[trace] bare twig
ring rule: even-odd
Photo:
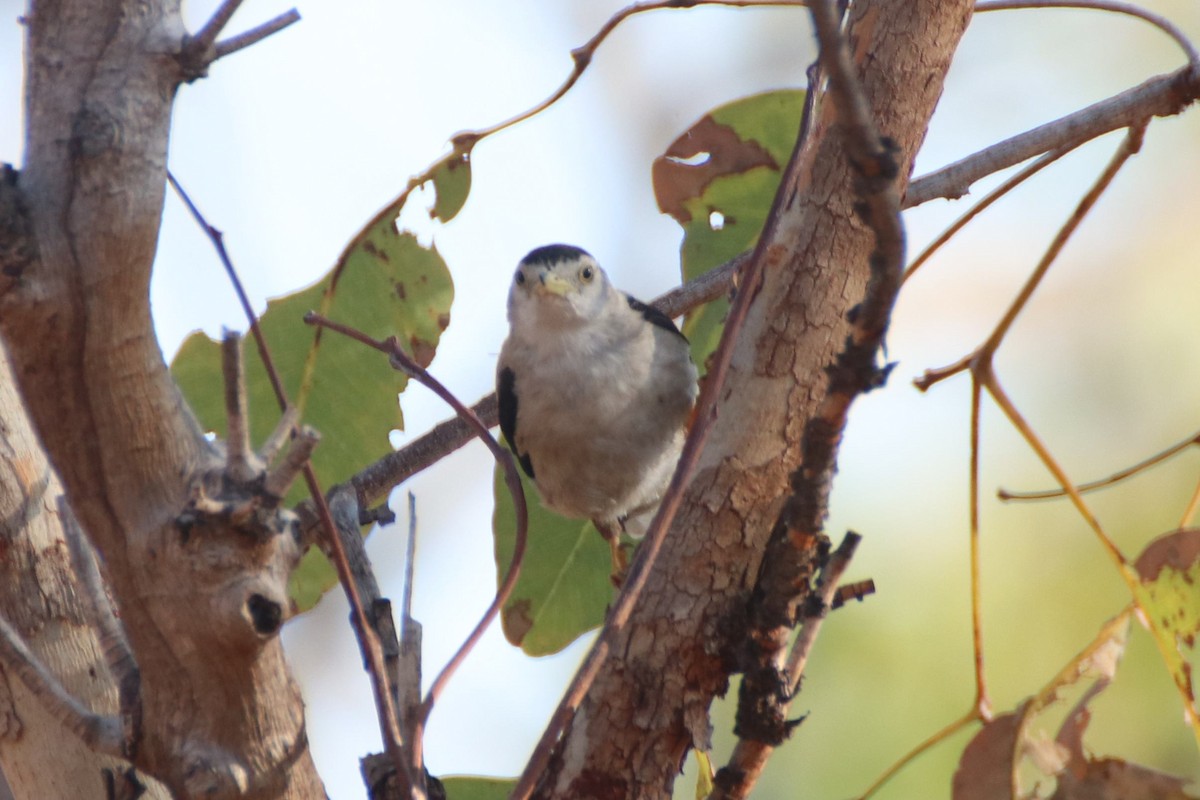
[[[259,451],[260,458],[266,466],[270,465],[283,447],[291,439],[299,420],[300,412],[296,406],[289,405],[283,413],[275,428],[264,442]]]
[[[216,43],[214,50],[214,61],[248,47],[276,33],[299,21],[301,17],[298,11],[293,8],[262,24],[245,32]]]
[[[400,647],[398,670],[403,679],[400,687],[403,691],[399,698],[403,714],[404,731],[408,741],[412,742],[411,755],[413,769],[424,776],[423,753],[423,741],[421,735],[422,626],[412,617],[417,531],[416,499],[411,490],[408,494],[409,525],[401,611]]]
[[[1094,533],[1126,583],[1136,604],[1139,596],[1138,579],[1123,555],[1084,502],[1079,492],[1004,391],[993,369],[994,356],[1014,322],[1069,239],[1127,161],[1140,149],[1148,118],[1143,118],[1131,126],[1110,162],[1058,232],[1023,287],[987,339],[972,354],[945,368],[927,371],[916,383],[923,390],[958,372],[969,371],[972,379],[970,511],[972,614],[976,684],[976,697],[972,709],[961,719],[923,743],[890,768],[873,784],[864,797],[869,796],[924,750],[938,743],[951,733],[976,720],[986,721],[991,715],[983,668],[980,580],[979,527],[979,440],[981,391],[986,391],[1058,482]],[[1148,624],[1153,635],[1159,636],[1158,626],[1152,622]]]
[[[419,697],[420,687],[419,661],[415,675],[402,674],[402,646],[398,638],[390,601],[382,595],[360,532],[360,513],[355,491],[343,485],[330,490],[328,504],[343,548],[371,628],[380,650],[387,693],[397,711],[397,721],[407,758],[408,776],[417,791],[427,793],[421,750],[411,735],[412,723],[409,710],[402,701],[402,696],[414,691]],[[370,634],[355,631],[360,639]],[[380,766],[393,763],[385,758]],[[352,615],[351,622],[357,626],[357,619]]]
[[[785,672],[790,689],[782,704],[785,715],[799,687],[809,655],[836,594],[841,576],[849,564],[861,538],[850,531],[822,569],[816,592],[812,597],[817,612],[806,617],[788,655]],[[714,789],[709,800],[723,800],[747,797],[775,748],[772,744],[748,737],[740,737],[727,764],[714,779]]]
[[[509,451],[501,446],[489,432],[488,426],[477,417],[442,384],[409,356],[400,346],[394,336],[383,341],[377,340],[353,328],[325,318],[310,311],[304,318],[306,323],[335,331],[388,355],[394,368],[403,371],[413,379],[430,389],[453,408],[458,415],[466,420],[478,438],[484,442],[504,471],[507,486],[513,498],[516,517],[516,540],[511,564],[492,602],[470,634],[431,684],[421,708],[420,722],[421,730],[446,684],[474,647],[495,618],[515,587],[526,547],[528,515],[523,489],[515,464]]]
[[[234,14],[242,4],[243,0],[224,0],[221,4],[201,29],[189,40],[188,45],[200,53],[212,47]]]
[[[218,59],[250,46],[286,28],[300,19],[298,11],[294,8],[248,31],[217,43],[217,39],[244,0],[224,0],[210,19],[195,35],[185,37],[182,48],[178,56],[182,79],[189,82],[206,75],[209,66]]]
[[[72,695],[63,686],[27,646],[19,634],[4,618],[0,616],[0,661],[6,670],[18,676],[27,689],[36,697],[46,711],[62,723],[65,728],[78,737],[93,751],[120,758],[130,758],[125,747],[126,742],[124,726],[120,718],[95,713],[87,709]]]
[[[1152,117],[1177,115],[1200,96],[1200,67],[1186,67],[1175,72],[1153,78],[1140,85],[1075,112],[990,146],[974,154],[912,181],[905,195],[903,206],[909,208],[937,198],[958,198],[967,193],[974,182],[985,176],[1020,163],[1046,152],[1093,139],[1110,132],[1131,126]]]
[[[403,792],[417,800],[423,800],[424,796],[419,787],[420,776],[411,775],[405,752],[398,711],[389,690],[387,678],[388,673],[380,641],[376,635],[366,612],[335,523],[310,463],[305,465],[303,472],[311,496],[315,503],[338,576],[351,606],[353,624],[364,660],[364,665],[371,682],[385,751],[390,759]]]
[[[379,643],[370,625],[331,514],[311,464],[305,460],[302,470],[334,566],[351,608],[360,647],[372,686],[385,749],[406,792],[416,791],[403,750],[397,711],[387,687],[386,670]],[[168,171],[168,180],[212,243],[242,306],[281,411],[286,418],[290,405],[259,324],[239,276],[224,246],[222,232],[210,225],[172,174]]]
[[[268,471],[264,487],[266,493],[277,498],[283,498],[299,475],[309,465],[309,459],[321,439],[319,432],[309,426],[301,426],[297,431],[281,462]]]
[[[1017,186],[1074,149],[1082,143],[1077,143],[1050,151],[1012,176],[986,195],[953,223],[918,255],[911,263],[902,277],[902,283],[910,279],[924,263],[969,222]]]
[[[222,345],[222,360],[224,376],[225,405],[227,425],[226,437],[226,469],[231,478],[240,482],[250,481],[255,476],[254,457],[251,447],[248,418],[248,406],[240,334],[227,330],[224,335]]]
[[[1082,494],[1114,485],[1162,463],[1191,446],[1200,444],[1200,430],[1187,438],[1133,465],[1120,470],[1105,478],[1078,485],[1077,490]],[[997,493],[1000,500],[1020,501],[1050,499],[1063,497],[1067,495],[1063,489],[1020,492],[1015,492],[1000,488]]]
[[[107,666],[118,687],[118,702],[124,740],[123,748],[127,758],[135,760],[142,736],[142,704],[140,671],[124,630],[112,605],[99,570],[96,552],[84,534],[64,494],[57,499],[58,511],[74,568],[95,615],[99,643]]]
[[[789,653],[786,665],[786,672],[790,681],[793,695],[798,690],[810,654],[828,610],[832,609],[834,597],[838,592],[842,576],[850,564],[861,538],[855,532],[847,532],[842,542],[822,569],[815,594],[819,613],[806,617]]]
[[[172,173],[168,171],[167,176],[169,183],[185,205],[191,215],[209,239],[215,250],[223,267],[233,286],[249,325],[261,359],[276,397],[279,401],[281,410],[287,410],[287,395],[269,352],[256,315],[244,290],[223,242],[223,233],[218,229],[210,225]]]
[[[1059,8],[1066,9],[1094,10],[1131,16],[1142,20],[1158,28],[1176,42],[1184,52],[1190,65],[1200,64],[1200,56],[1192,43],[1179,28],[1166,18],[1130,4],[1113,0],[984,0],[975,6],[975,13],[1006,10]]]

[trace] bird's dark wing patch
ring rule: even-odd
[[[557,263],[578,259],[585,256],[591,258],[590,254],[577,246],[562,244],[551,244],[534,249],[521,260],[521,265],[544,265],[551,266]]]
[[[515,389],[515,376],[512,370],[506,367],[499,372],[497,390],[500,428],[509,446],[523,469],[530,478],[534,478],[534,470],[528,454],[521,454],[517,448],[516,441],[516,429],[517,423],[518,401]]]
[[[671,318],[657,308],[648,305],[627,294],[627,300],[631,309],[639,313],[650,323],[673,333],[686,340]]]

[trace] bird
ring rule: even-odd
[[[591,520],[611,546],[615,581],[619,582],[626,566],[619,542],[622,531],[638,532],[629,522],[656,510],[678,462],[698,391],[698,373],[686,338],[667,315],[615,287],[590,253],[574,245],[552,244],[533,249],[518,263],[508,295],[507,312],[510,329],[499,354],[496,376],[500,428],[523,471],[532,479],[544,507],[565,517]]]

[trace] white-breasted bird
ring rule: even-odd
[[[501,349],[497,369],[500,427],[509,445],[536,486],[544,506],[564,516],[592,520],[614,549],[614,566],[621,563],[616,543],[626,519],[654,511],[668,484],[678,460],[697,393],[697,374],[686,339],[667,315],[614,288],[591,255],[576,246],[554,244],[534,249],[519,262],[508,297],[510,332]]]

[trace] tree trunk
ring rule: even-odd
[[[15,628],[41,661],[85,705],[98,712],[117,712],[117,687],[107,669],[93,623],[92,609],[86,606],[72,570],[56,502],[62,491],[57,477],[48,464],[17,395],[5,351],[0,346],[0,588],[0,616]],[[128,764],[93,752],[46,710],[15,675],[7,675],[0,664],[0,769],[15,798],[104,797],[103,769],[121,773]],[[163,786],[149,780],[147,798],[168,798]]]
[[[552,767],[538,789],[538,797],[667,798],[689,747],[706,748],[710,732],[708,712],[714,696],[726,692],[730,671],[729,656],[774,518],[789,492],[789,475],[798,465],[800,436],[827,384],[825,370],[846,341],[848,312],[863,298],[873,237],[856,217],[852,174],[843,153],[836,108],[828,98],[818,100],[810,135],[783,180],[781,217],[768,244],[765,280],[737,344],[714,430],[680,512],[624,636],[619,639],[557,749]],[[847,35],[851,54],[879,128],[899,145],[901,173],[906,181],[937,101],[955,49],[971,15],[972,3],[961,0],[867,0],[853,3]]]
[[[299,554],[285,516],[273,512],[251,485],[223,480],[221,454],[205,440],[175,388],[157,345],[149,309],[149,282],[163,203],[167,141],[175,90],[184,77],[180,57],[186,43],[177,0],[61,0],[32,3],[26,24],[27,154],[18,185],[21,223],[26,239],[15,262],[9,246],[0,285],[0,324],[25,406],[81,524],[99,553],[141,672],[140,734],[126,746],[136,767],[164,781],[177,797],[322,797],[324,793],[309,756],[300,693],[290,678],[275,627],[265,631],[254,604],[287,610],[287,576]],[[231,508],[240,503],[256,511],[249,528],[198,510],[215,505]]]

